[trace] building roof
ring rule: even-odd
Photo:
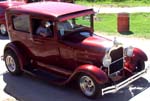
[[[77,13],[83,11],[93,14],[91,13],[94,13],[92,9],[91,8],[87,8],[87,7],[75,4],[67,3],[59,2],[55,2],[47,1],[49,2],[45,1],[47,2],[40,2],[27,4],[14,7],[8,10],[16,11],[27,12],[25,13],[30,12],[34,14],[41,14],[55,17],[59,17],[65,15],[71,14],[73,13]]]

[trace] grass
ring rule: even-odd
[[[122,34],[118,33],[117,28],[117,14],[98,14],[96,18],[99,19],[95,21],[95,31],[98,32],[109,35],[117,35],[133,37],[139,37],[146,38],[150,39],[150,13],[132,13],[134,14],[130,14],[130,31],[132,32]],[[104,1],[98,2],[88,2],[84,0],[77,0],[76,3],[79,4],[89,6],[101,7],[105,6],[122,7],[144,6],[150,6],[150,0],[126,0],[123,2],[111,2],[111,0]],[[98,0],[94,0],[96,1]]]
[[[95,20],[95,26],[94,24],[95,31],[102,32],[106,32],[111,33],[109,32],[116,33],[117,26],[116,23],[117,25],[116,19],[117,21],[117,15],[115,14],[98,14],[96,17],[97,20]]]
[[[133,33],[128,32],[130,33],[126,33],[122,34],[118,33],[117,28],[117,15],[115,14],[98,14],[97,17],[98,20],[95,21],[95,28],[94,28],[96,32],[103,33],[104,33],[108,35],[117,35],[135,37],[150,38],[150,13],[135,13],[137,14],[132,14],[128,15],[130,16],[130,31]]]
[[[139,0],[135,1],[131,0],[127,0],[120,2],[111,2],[111,0],[110,1],[108,0],[108,1],[94,2],[88,2],[84,0],[77,0],[76,3],[79,4],[89,6],[99,6],[97,7],[101,6],[100,7],[106,6],[121,7],[126,7],[141,6],[150,6],[150,0],[145,0],[141,1]]]

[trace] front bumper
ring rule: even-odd
[[[109,93],[114,93],[123,88],[131,83],[135,81],[141,77],[142,77],[142,75],[146,73],[148,69],[150,69],[149,67],[139,72],[125,80],[115,85],[106,87],[107,88],[102,88],[102,96]]]

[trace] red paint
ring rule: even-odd
[[[21,12],[33,14],[39,14],[52,17],[53,18],[57,20],[62,20],[60,21],[70,18],[80,16],[87,14],[92,14],[95,12],[92,9],[78,5],[74,4],[69,4],[68,6],[68,3],[56,2],[39,2],[35,3],[34,4],[32,3],[20,6],[19,5],[16,9],[15,6],[13,9],[12,7],[10,11]],[[69,13],[71,14],[72,13],[76,13],[75,12],[78,14],[74,15],[74,14],[71,16],[66,15]],[[80,11],[84,11],[84,13],[82,12],[81,14]],[[75,8],[77,9],[74,9]]]
[[[11,7],[20,5],[25,4],[24,2],[14,1],[9,2],[7,1],[1,1],[0,4],[0,24],[5,24],[6,26],[5,13],[5,12],[7,8],[11,8]]]
[[[5,47],[4,52],[8,49],[14,50],[13,51],[16,55],[19,61],[20,67],[22,71],[24,66],[23,64],[25,64],[25,57],[24,59],[25,55],[24,57],[23,54],[22,55],[16,44],[14,43],[8,43]]]
[[[126,57],[125,59],[126,61],[125,66],[128,71],[133,72],[136,68],[138,62],[141,61],[147,61],[148,59],[148,58],[144,52],[140,49],[138,48],[134,48],[133,55],[132,57]]]
[[[89,75],[93,77],[98,83],[103,84],[107,83],[109,81],[106,73],[99,68],[99,67],[91,65],[85,64],[87,65],[83,65],[77,68],[75,72],[76,73],[84,73]]]
[[[123,32],[129,32],[130,31],[129,27],[130,29],[129,25],[130,26],[129,22],[130,23],[129,19],[130,21],[129,16],[129,14],[127,13],[119,13],[117,19],[117,28],[118,32],[122,33]]]
[[[133,52],[134,54],[134,58],[141,60],[142,58],[143,61],[147,61],[148,59],[148,58],[144,52],[140,49],[138,48],[134,48],[134,52]]]

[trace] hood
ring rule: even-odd
[[[81,46],[92,50],[95,51],[104,51],[108,48],[112,47],[113,45],[113,41],[109,39],[99,36],[94,36],[96,35],[89,37],[85,39],[81,42]]]

